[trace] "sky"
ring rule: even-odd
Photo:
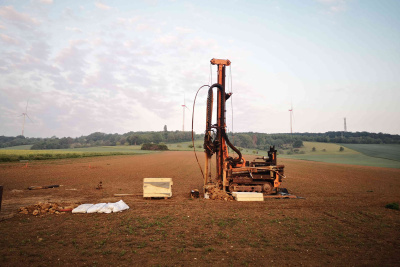
[[[150,0],[114,1],[0,0],[0,135],[11,136],[21,135],[26,106],[30,120],[26,118],[23,134],[27,137],[76,137],[96,132],[123,134],[130,131],[162,131],[166,124],[169,131],[181,130],[190,131],[194,98],[199,87],[217,82],[217,68],[209,64],[212,58],[229,59],[232,63],[226,70],[226,91],[233,93],[226,106],[227,127],[230,132],[290,133],[290,110],[293,106],[293,132],[320,132],[344,130],[344,117],[347,122],[347,131],[363,131],[400,134],[400,0],[332,0],[210,1]],[[194,116],[194,130],[198,133],[204,132],[207,88],[202,88],[197,97]],[[183,103],[187,106],[183,121]]]

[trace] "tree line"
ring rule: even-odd
[[[173,131],[168,131],[164,126],[164,131],[148,132],[135,132],[131,131],[123,134],[109,134],[98,132],[93,133],[89,135],[74,138],[68,137],[59,138],[54,136],[49,138],[29,138],[21,135],[13,137],[0,136],[0,148],[22,145],[32,145],[31,149],[55,149],[78,148],[100,146],[135,145],[141,145],[145,143],[174,143],[191,141],[191,132]],[[297,147],[301,147],[303,141],[333,143],[372,144],[400,144],[400,135],[395,135],[380,133],[358,132],[337,132],[315,133],[272,134],[248,132],[243,133],[228,133],[228,137],[233,144],[239,147],[267,150],[272,144],[278,148]],[[196,140],[204,138],[204,134],[194,134]]]
[[[133,131],[123,134],[109,134],[98,132],[93,133],[89,135],[74,138],[66,137],[59,138],[55,136],[48,138],[31,138],[20,135],[15,137],[0,136],[0,148],[24,145],[32,145],[31,150],[46,149],[56,149],[79,148],[102,146],[133,145],[141,145],[145,143],[171,143],[191,141],[191,132],[173,131],[147,132],[131,132]]]
[[[231,142],[236,146],[247,148],[252,148],[266,150],[271,146],[274,146],[278,148],[287,148],[289,147],[298,148],[302,146],[302,142],[307,141],[311,142],[359,144],[400,144],[400,135],[395,135],[379,133],[359,132],[347,132],[331,131],[324,133],[314,133],[272,134],[258,133],[248,132],[244,133],[228,134]]]

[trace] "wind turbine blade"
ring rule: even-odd
[[[294,121],[294,111],[292,107],[292,113],[293,123]]]
[[[26,115],[32,123],[33,123],[33,122],[29,116],[28,115],[27,113]]]
[[[24,113],[27,113],[27,111],[29,99],[27,101],[26,108],[26,112]]]

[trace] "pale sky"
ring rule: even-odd
[[[76,136],[99,132],[123,134],[129,131],[162,131],[165,124],[171,130],[182,130],[182,105],[184,101],[191,111],[196,90],[202,85],[210,83],[210,60],[214,58],[229,59],[233,65],[227,68],[227,91],[233,90],[233,128],[232,123],[232,101],[227,101],[227,128],[236,132],[251,131],[269,133],[290,132],[289,110],[292,103],[294,111],[293,132],[322,132],[343,130],[343,117],[347,118],[347,131],[364,131],[400,134],[400,0],[376,0],[232,1],[161,1],[154,0],[114,1],[1,0],[0,6],[0,135],[13,136],[21,134],[23,117],[19,117],[24,111],[29,99],[28,114],[32,120],[25,123],[25,137]],[[198,96],[195,113],[195,132],[202,133],[205,128],[206,88]],[[191,130],[191,112],[186,110],[185,130]],[[216,67],[212,66],[213,83],[216,82]]]

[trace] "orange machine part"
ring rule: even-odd
[[[210,61],[212,65],[223,65],[228,66],[232,63],[227,59],[226,60],[222,59],[218,59],[212,58],[214,59],[210,59],[212,60]]]

